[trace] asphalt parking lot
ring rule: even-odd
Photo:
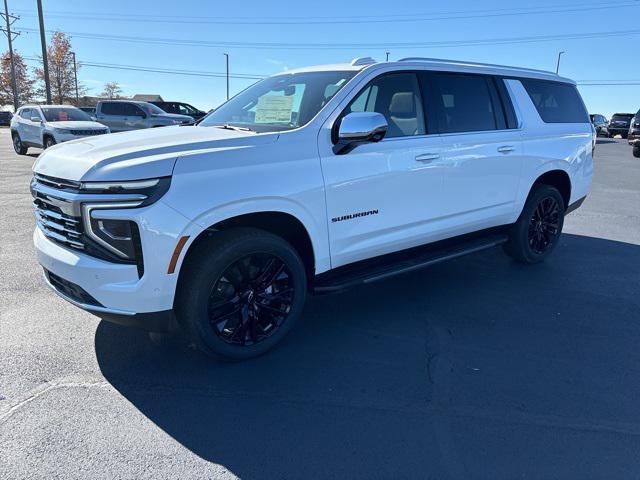
[[[546,478],[639,478],[640,472],[640,163],[624,140],[601,139],[597,147],[595,184],[582,208],[568,216],[561,244],[546,264],[519,266],[496,249],[334,296],[311,298],[303,320],[279,348],[262,358],[239,364],[218,363],[180,345],[155,345],[144,332],[104,323],[57,298],[44,284],[31,242],[33,223],[28,185],[33,158],[14,155],[7,129],[0,129],[0,215],[2,279],[0,283],[0,477],[5,478],[380,478],[479,479]]]

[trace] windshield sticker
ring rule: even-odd
[[[259,98],[255,114],[255,123],[290,123],[291,121],[293,106],[293,96],[266,95]]]

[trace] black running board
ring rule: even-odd
[[[313,294],[328,294],[348,289],[358,285],[371,283],[397,275],[414,271],[442,262],[495,247],[506,242],[509,237],[504,233],[493,232],[481,235],[473,234],[451,240],[447,240],[397,253],[387,255],[345,266],[318,276],[314,283]]]

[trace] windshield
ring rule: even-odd
[[[142,102],[144,103],[139,103],[138,105],[146,114],[151,115],[165,115],[168,113],[155,105],[150,103]]]
[[[73,107],[42,107],[41,109],[47,122],[68,121],[92,121],[89,115],[77,108]]]
[[[633,118],[633,114],[615,114],[614,116],[613,114],[612,120],[619,121],[627,121]]]
[[[328,72],[309,72],[278,75],[258,82],[219,107],[201,122],[199,126],[217,126],[228,125],[252,130],[258,132],[267,132],[291,130],[304,125],[310,121],[343,86],[355,75],[355,71],[332,71]]]

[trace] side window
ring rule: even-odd
[[[125,114],[124,112],[123,103],[115,102],[104,102],[101,107],[101,113],[108,115],[117,115],[121,116]]]
[[[432,76],[436,92],[436,102],[439,112],[438,119],[441,133],[469,132],[494,130],[503,127],[504,119],[502,111],[496,112],[490,83],[491,79],[484,76],[459,74],[437,73]]]
[[[124,103],[126,104],[123,104],[124,111],[124,115],[129,117],[134,116],[141,116],[142,111],[136,106],[136,105],[128,103]]]
[[[575,86],[563,83],[543,80],[521,79],[521,82],[524,86],[542,119],[546,123],[589,123],[589,116]]]
[[[426,131],[422,102],[417,76],[412,73],[394,73],[392,74],[385,74],[375,79],[359,93],[347,108],[343,114],[355,112],[378,112],[385,116],[388,124],[388,130],[385,138],[389,138],[420,135],[424,135]]]
[[[31,113],[31,109],[23,109],[20,113],[20,117],[27,119],[30,119]]]

